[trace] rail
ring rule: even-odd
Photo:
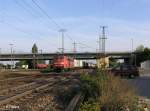
[[[52,83],[48,83],[50,84],[43,85],[34,89],[32,89],[28,91],[24,92],[20,94],[15,95],[11,97],[0,101],[0,105],[2,105],[8,103],[12,101],[20,98],[32,93],[32,92],[37,91],[38,91],[47,87],[50,85],[52,85]]]
[[[24,84],[19,86],[6,89],[0,91],[0,95],[1,94],[13,91],[17,90],[17,89],[29,87],[37,84],[37,82],[30,82],[32,83]],[[46,81],[49,81],[53,79],[54,78],[49,78],[51,79],[46,79]],[[37,80],[38,80],[38,79],[37,78]]]
[[[9,81],[16,80],[20,79],[18,80],[26,78],[29,76],[25,76],[23,77],[17,77],[13,78],[15,77],[6,79],[3,80],[0,80],[0,82]]]
[[[73,97],[73,98],[70,102],[68,106],[65,110],[66,111],[74,111],[78,108],[77,107],[82,101],[84,97],[82,93],[81,92],[79,93]]]
[[[35,83],[37,82],[34,82],[27,84],[16,87],[13,89],[14,88],[10,89],[15,92],[12,93],[11,91],[8,93],[11,93],[11,96],[8,96],[7,94],[6,98],[1,98],[0,101],[0,107],[2,105],[10,102],[25,96],[34,92],[36,92],[47,87],[56,83],[58,82],[51,81],[52,79],[53,78],[49,78],[45,80],[51,83],[44,83],[44,85],[39,85]],[[7,90],[2,90],[0,93],[7,93],[5,92],[10,91],[6,89]],[[30,89],[29,87],[32,86],[35,85],[35,87],[33,88],[31,87]],[[0,96],[5,97],[6,94]],[[20,92],[20,90],[22,90],[23,88],[23,91]],[[28,90],[24,88],[29,88]]]

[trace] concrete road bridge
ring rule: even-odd
[[[89,52],[79,52],[75,53],[66,53],[62,54],[58,53],[39,53],[35,54],[31,53],[23,53],[7,54],[0,54],[0,61],[5,61],[16,60],[14,61],[23,60],[31,60],[35,59],[40,60],[51,60],[56,56],[60,55],[64,55],[68,56],[73,57],[76,59],[84,59],[82,60],[95,59],[100,58],[104,55],[103,53]],[[107,52],[104,54],[108,57],[118,59],[127,59],[131,58],[131,56],[135,53],[129,52]]]

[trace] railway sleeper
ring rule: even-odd
[[[22,85],[8,89],[3,89],[5,90],[0,91],[0,94],[3,94],[1,95],[5,94],[5,95],[14,91],[16,91],[20,88],[28,88],[33,86],[37,84],[38,82],[33,82],[31,83],[30,83]],[[45,80],[48,81],[48,82],[52,80],[52,78],[49,78]],[[41,83],[39,83],[39,84],[40,84]]]
[[[9,105],[9,103],[20,104],[20,103],[29,99],[31,99],[35,97],[36,95],[37,97],[38,92],[41,92],[41,90],[44,91],[51,90],[53,88],[52,85],[53,86],[60,84],[64,82],[68,81],[68,79],[62,78],[60,79],[55,82],[46,84],[38,87],[32,90],[27,91],[23,93],[19,94],[16,95],[1,101],[0,102],[0,106]],[[50,88],[47,86],[51,86]],[[24,99],[21,99],[22,98]],[[17,100],[19,101],[16,101]]]
[[[33,93],[37,93],[41,90],[46,88],[47,87],[52,85],[56,83],[49,83],[44,85],[43,85],[31,90],[29,90],[27,91],[13,96],[0,101],[0,105],[3,105],[8,103],[17,99],[19,99],[25,96]]]
[[[66,109],[64,110],[67,111],[76,111],[82,102],[84,97],[84,96],[81,92],[77,94],[76,94],[70,102]]]

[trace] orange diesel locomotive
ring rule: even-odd
[[[58,56],[54,58],[53,63],[53,68],[56,69],[70,69],[74,67],[74,60],[71,58],[67,56]]]

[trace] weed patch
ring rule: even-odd
[[[108,73],[104,71],[96,71],[98,72],[94,75],[83,75],[81,76],[82,86],[82,90],[85,95],[85,98],[83,103],[80,108],[80,111],[125,111],[129,109],[131,110],[129,111],[136,111],[138,105],[138,99],[134,89],[124,80],[120,79],[119,77],[115,77],[110,74],[106,74]]]

